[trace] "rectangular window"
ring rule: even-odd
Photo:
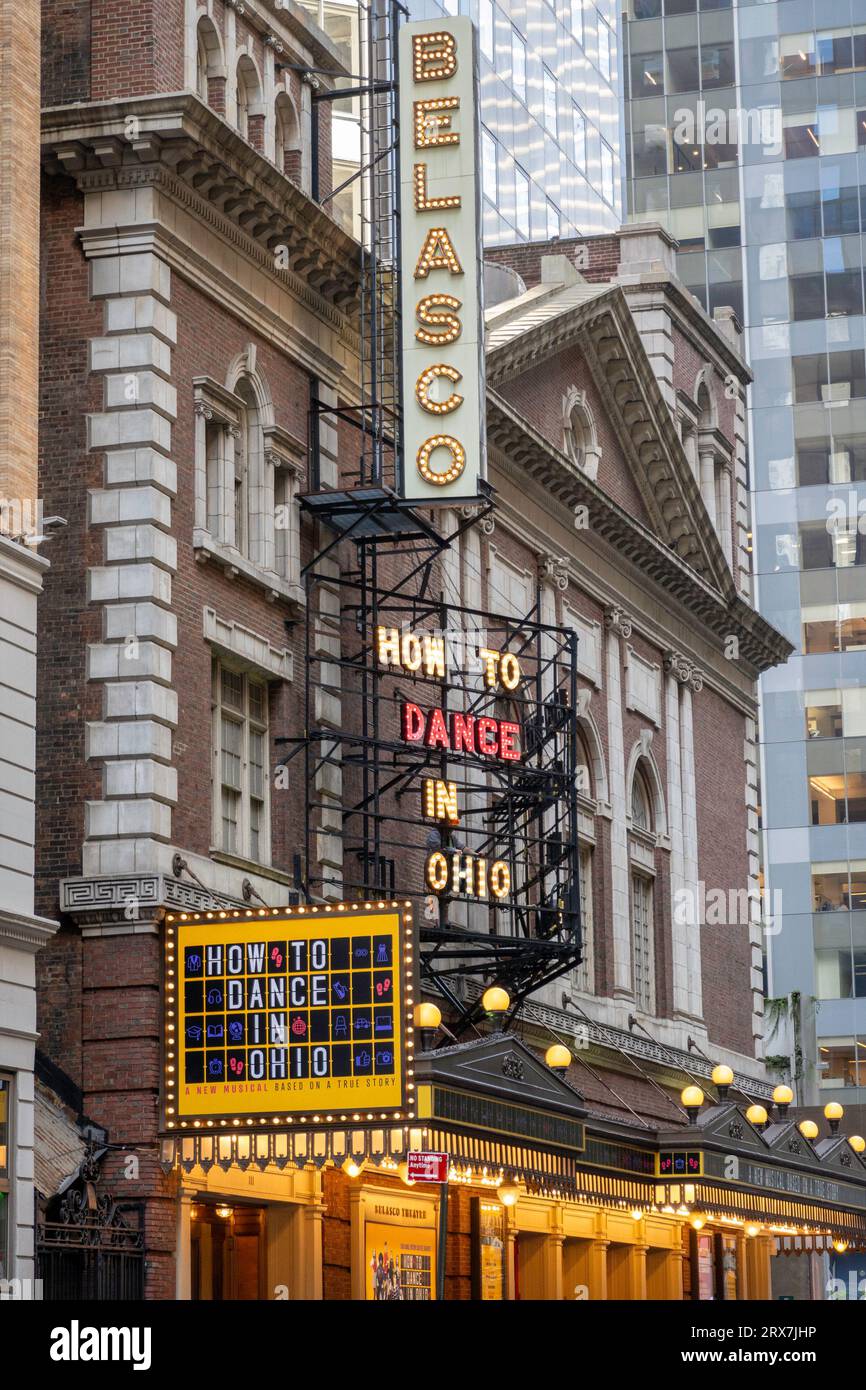
[[[480,0],[479,9],[480,46],[483,54],[492,63],[494,59],[494,8],[492,0]]]
[[[614,164],[612,151],[603,139],[601,145],[601,190],[603,199],[612,207],[614,206]]]
[[[522,101],[526,102],[526,48],[525,41],[516,29],[512,28],[512,85],[516,94]]]
[[[543,118],[545,127],[550,134],[557,137],[557,86],[556,79],[546,66],[543,70]]]
[[[636,1007],[648,1014],[655,1014],[655,996],[652,930],[652,883],[640,874],[632,874],[632,926],[633,982]]]
[[[599,69],[602,75],[609,83],[612,79],[612,37],[610,28],[599,16],[598,27],[598,43]]]
[[[578,43],[583,47],[584,41],[583,0],[570,0],[570,10],[571,30]]]
[[[495,206],[498,200],[496,144],[491,133],[482,127],[482,187],[485,195]]]
[[[263,681],[215,662],[213,680],[216,777],[215,834],[218,847],[225,852],[260,863],[270,863],[268,777],[268,688]]]
[[[582,935],[582,961],[575,971],[575,988],[586,993],[594,993],[593,917],[592,912],[592,849],[587,846],[579,846],[579,895]]]
[[[573,106],[573,127],[574,155],[575,163],[582,172],[586,172],[586,119],[583,113],[578,107]]]
[[[518,232],[523,236],[528,238],[530,234],[530,186],[528,177],[519,167],[515,165],[515,221]]]
[[[844,603],[809,605],[802,608],[803,632],[803,651],[807,654],[825,654],[848,651],[866,651],[866,603],[858,601]]]

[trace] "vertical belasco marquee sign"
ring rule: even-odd
[[[408,499],[425,504],[475,500],[485,473],[483,308],[475,32],[468,16],[409,24],[401,28],[399,41],[402,309],[404,493]]]

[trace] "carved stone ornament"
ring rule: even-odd
[[[675,650],[670,650],[664,656],[664,668],[667,673],[673,676],[679,683],[688,685],[695,693],[699,693],[703,687],[703,674],[693,661],[682,653]]]
[[[495,529],[495,518],[489,513],[482,517],[479,523],[482,533],[486,535],[492,535]],[[459,508],[459,514],[462,520],[469,520],[477,516],[481,513],[482,509],[477,506],[467,505]]]
[[[633,630],[632,620],[619,605],[611,605],[606,608],[604,614],[605,627],[616,633],[624,639],[630,638]]]
[[[542,554],[539,558],[539,575],[541,579],[545,579],[554,585],[559,591],[565,591],[568,587],[567,557],[548,554]]]
[[[503,1076],[515,1080],[524,1080],[524,1066],[522,1061],[515,1053],[508,1053],[503,1059],[501,1068]]]
[[[743,1127],[738,1121],[733,1121],[728,1128],[728,1134],[732,1139],[741,1140],[743,1137]]]

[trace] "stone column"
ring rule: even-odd
[[[637,1242],[629,1249],[628,1270],[628,1295],[629,1301],[646,1301],[647,1296],[646,1277],[646,1261],[648,1246],[645,1242]]]
[[[316,1198],[302,1207],[299,1261],[295,1268],[295,1279],[298,1291],[298,1298],[305,1301],[321,1301],[323,1297],[323,1220],[325,1208],[320,1191]],[[321,1189],[321,1177],[316,1185]]]
[[[673,1301],[683,1301],[683,1274],[684,1252],[681,1247],[669,1251],[665,1262],[667,1278],[667,1299]]]
[[[729,465],[725,464],[722,468],[720,483],[720,498],[721,514],[718,520],[718,528],[720,541],[729,566],[733,564],[732,545],[732,493],[731,470]]]
[[[717,527],[717,521],[715,495],[715,450],[700,449],[700,485],[702,497],[714,528]]]
[[[621,638],[627,639],[632,633],[632,622],[619,608],[613,607],[605,611],[605,624],[607,631],[607,700],[609,743],[609,786],[612,817],[611,828],[612,919],[614,951],[613,988],[615,993],[630,994],[632,990],[629,863],[626,821],[627,810],[622,713],[623,706]]]
[[[195,1195],[193,1190],[181,1187],[178,1192],[177,1211],[176,1263],[176,1300],[190,1300],[192,1296],[191,1289],[191,1259],[192,1207]]]
[[[589,1297],[590,1301],[606,1301],[608,1296],[607,1291],[607,1253],[609,1242],[606,1238],[596,1237],[591,1240],[588,1255],[588,1275]]]

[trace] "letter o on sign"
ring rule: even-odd
[[[435,892],[441,892],[446,888],[449,878],[449,867],[447,859],[441,852],[436,851],[429,858],[427,862],[426,875],[428,886]]]
[[[466,462],[465,450],[458,440],[448,435],[436,435],[427,439],[419,448],[416,461],[419,473],[428,483],[438,486],[445,486],[458,478],[464,470]],[[437,472],[430,468],[430,456],[439,448],[447,448],[451,455],[451,464],[444,472]]]

